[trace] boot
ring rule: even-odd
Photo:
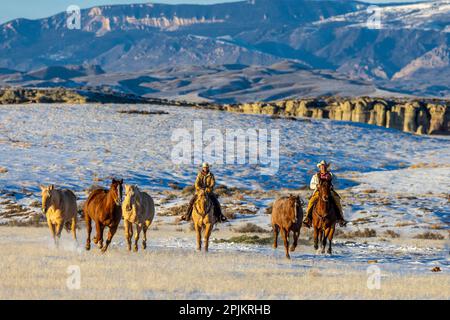
[[[305,216],[302,222],[307,228],[310,228],[312,224],[311,218],[312,220],[311,213],[312,212],[308,212]]]

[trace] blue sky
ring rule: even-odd
[[[140,3],[154,2],[159,3],[193,3],[202,4],[228,2],[233,2],[238,0],[160,0],[156,1],[140,0],[1,0],[0,9],[0,23],[2,23],[17,18],[24,18],[35,19],[50,16],[59,12],[65,11],[68,6],[73,4],[78,5],[83,8],[91,7],[96,5],[113,4]],[[393,0],[368,0],[373,3],[393,2]],[[394,2],[411,2],[411,0],[397,0]]]

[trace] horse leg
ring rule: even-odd
[[[334,234],[335,228],[336,227],[332,226],[329,231],[328,238],[329,243],[329,247],[327,253],[331,255],[332,253],[332,241]]]
[[[273,227],[274,237],[273,248],[277,249],[277,242],[280,229],[278,225],[276,224],[274,224]]]
[[[63,221],[59,221],[58,223],[57,221],[56,228],[56,244],[58,248],[59,245],[59,241],[61,237],[61,233],[64,225]]]
[[[77,239],[76,230],[77,224],[77,220],[76,215],[73,219],[72,217],[71,226],[71,232],[76,243],[77,241],[78,243]]]
[[[327,238],[329,230],[328,228],[324,230],[322,230],[321,238],[322,236],[321,240],[322,244],[321,250],[322,249],[321,253],[324,254],[325,252],[325,250],[327,242]]]
[[[288,240],[289,235],[289,231],[283,228],[281,228],[281,232],[283,237],[284,243],[285,248],[286,258],[290,259],[289,250],[289,238]]]
[[[54,244],[56,245],[55,229],[53,224],[52,223],[49,219],[47,219],[47,223],[51,233]]]
[[[112,238],[116,232],[118,227],[118,223],[117,225],[111,226],[109,228],[108,237],[107,235],[106,245],[103,247],[102,252],[105,253],[107,251],[108,247],[111,242]],[[102,230],[103,232],[103,229]]]
[[[142,230],[142,227],[138,224],[136,228],[137,229],[136,231],[135,238],[134,251],[137,252],[138,250],[138,242],[141,230]]]
[[[318,250],[319,246],[318,247],[319,238],[318,240],[319,236],[319,229],[316,227],[314,227],[314,236],[313,234],[314,242],[314,249],[317,250]]]
[[[87,229],[87,235],[86,246],[86,250],[90,250],[90,238],[92,230],[92,227],[91,222],[92,222],[90,217],[85,213],[85,221]]]
[[[127,245],[128,251],[131,251],[131,237],[133,232],[132,228],[132,224],[127,220],[124,220],[124,226],[125,238],[127,242]]]
[[[146,221],[144,225],[143,226],[143,240],[142,245],[144,250],[146,249],[147,245],[147,231],[151,223],[150,221]]]
[[[96,236],[94,239],[94,243],[98,244],[99,248],[102,249],[103,247],[103,236],[104,226],[98,221],[96,221]]]
[[[214,226],[210,223],[208,224],[206,224],[205,235],[204,233],[205,248],[205,252],[208,252],[209,248],[209,240],[213,227]]]
[[[194,225],[196,234],[196,240],[197,246],[196,248],[199,252],[201,249],[201,244],[202,246],[201,239],[201,229],[203,228],[195,223]]]
[[[300,233],[300,231],[293,231],[293,243],[290,249],[291,252],[294,252],[298,244],[298,240]]]

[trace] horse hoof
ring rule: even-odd
[[[134,247],[134,252],[138,252],[138,247],[136,247],[138,246]]]
[[[85,249],[87,250],[85,251],[89,251],[90,249],[90,245],[86,245]]]
[[[277,245],[273,245],[273,248],[276,249],[277,249]]]
[[[142,246],[143,250],[145,250],[147,248],[146,243],[143,243]]]
[[[316,250],[320,249],[319,248],[319,247],[315,245],[314,248]]]
[[[286,257],[289,261],[291,259],[290,255],[286,255]]]
[[[107,247],[106,246],[102,248],[101,251],[103,254],[106,253],[107,249]]]
[[[291,245],[290,251],[293,252],[296,250],[296,247],[292,246]]]
[[[332,255],[332,251],[330,249],[329,251],[328,249],[327,254]]]

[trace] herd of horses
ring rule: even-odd
[[[83,214],[87,228],[86,250],[90,250],[91,244],[92,220],[96,229],[96,234],[93,240],[103,252],[106,252],[117,230],[122,219],[124,220],[125,238],[127,240],[128,250],[132,249],[133,226],[137,227],[134,236],[134,251],[138,251],[138,241],[142,230],[143,234],[142,248],[146,249],[147,231],[155,216],[155,206],[152,197],[135,185],[124,185],[122,180],[113,179],[109,189],[97,188],[90,193],[83,207]],[[41,186],[42,196],[42,210],[46,216],[48,225],[54,240],[57,246],[63,228],[71,231],[76,242],[77,240],[76,232],[77,222],[77,207],[76,196],[72,191],[65,189],[57,189],[52,185],[47,187]],[[294,252],[297,246],[303,219],[303,202],[299,196],[289,195],[277,199],[273,204],[271,218],[274,235],[273,247],[277,249],[277,241],[280,231],[284,242],[286,257],[290,258],[289,252]],[[320,181],[318,186],[319,200],[313,209],[312,220],[314,231],[314,249],[319,250],[319,239],[321,246],[321,253],[325,253],[328,239],[328,253],[332,254],[332,243],[337,217],[336,211],[331,199],[331,184],[327,181]],[[215,224],[219,222],[217,217],[214,213],[214,204],[205,190],[200,190],[197,195],[192,214],[196,237],[197,250],[202,250],[202,233],[204,242],[204,250],[208,252],[210,236]],[[109,227],[105,245],[103,237],[105,227]],[[289,235],[293,233],[293,244],[289,247]],[[125,195],[122,193],[125,186]]]

